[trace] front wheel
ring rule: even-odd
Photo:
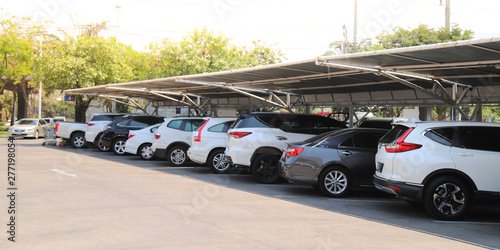
[[[36,130],[34,138],[37,139],[39,139],[39,132],[40,131]]]
[[[345,195],[350,190],[351,186],[351,181],[350,176],[346,169],[336,166],[332,166],[327,168],[320,174],[318,183],[320,190],[324,195],[332,197],[341,197]]]
[[[141,159],[144,160],[150,160],[154,158],[154,155],[151,146],[153,146],[149,143],[148,143],[141,145],[138,150],[138,153]]]
[[[75,148],[83,148],[85,145],[85,140],[84,133],[82,133],[78,132],[73,134],[70,139],[70,146],[71,146]]]
[[[225,154],[223,149],[219,149],[217,150],[216,150],[210,154],[207,161],[210,168],[213,173],[223,173],[227,171],[230,167],[231,165],[228,160]]]
[[[126,140],[123,138],[117,138],[112,144],[112,148],[114,153],[118,155],[124,155],[126,153],[125,148],[125,144]]]
[[[461,180],[455,177],[449,176],[443,176],[431,181],[425,188],[423,198],[424,206],[429,213],[439,219],[446,220],[459,220],[464,217],[471,203],[471,193],[469,187]]]
[[[168,159],[170,163],[171,164],[175,166],[182,166],[187,160],[187,148],[184,146],[175,146],[169,150],[168,155]]]
[[[256,157],[252,163],[251,173],[255,180],[261,183],[276,183],[280,176],[279,156],[272,154],[263,154]]]

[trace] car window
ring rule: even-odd
[[[42,120],[46,122],[46,123],[50,123],[50,119],[44,119]]]
[[[424,135],[425,136],[434,141],[447,146],[451,146],[452,145],[455,132],[455,128],[453,127],[444,127],[440,128],[433,128],[428,130]]]
[[[310,117],[304,116],[296,116],[292,117],[287,117],[287,119],[280,124],[279,128],[284,131],[287,132],[296,133],[311,134],[311,124]]]
[[[182,120],[174,120],[170,121],[167,125],[167,127],[175,129],[180,129],[181,123],[182,125]]]
[[[98,116],[94,116],[91,120],[92,121],[112,121],[113,119],[113,117],[112,116],[102,115],[96,115]]]
[[[272,116],[268,115],[262,115],[260,116],[240,117],[234,127],[235,128],[250,128],[269,127],[270,125]]]
[[[16,122],[16,125],[36,125],[37,123],[37,121],[35,120],[19,120],[20,121]]]
[[[148,123],[143,120],[145,119],[136,119],[138,120],[133,119],[132,121],[131,119],[129,126],[134,127],[146,127],[150,125]]]
[[[380,139],[379,143],[391,143],[395,141],[405,133],[409,128],[410,127],[399,125],[399,126],[397,125],[392,129]]]
[[[233,122],[226,122],[218,124],[217,124],[209,128],[207,131],[214,132],[218,132],[223,133],[227,132],[232,123]]]
[[[498,143],[500,139],[500,128],[496,127],[475,127],[458,127],[458,134],[461,148],[480,150],[500,152],[500,143]]]
[[[186,125],[185,123],[184,131],[194,131],[206,120],[200,119],[195,119],[191,120],[186,120]]]
[[[157,130],[159,126],[156,126],[150,129],[151,134],[152,133],[153,133]]]
[[[379,139],[385,134],[382,132],[360,132],[362,133],[358,133],[353,136],[354,147],[360,148],[375,149],[377,148],[378,143]]]
[[[116,125],[123,127],[129,126],[131,121],[132,120],[126,120],[121,122],[120,122]]]
[[[42,119],[40,120],[39,121],[39,125],[42,126],[48,123],[44,120]]]

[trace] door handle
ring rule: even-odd
[[[347,156],[351,155],[353,154],[349,151],[344,151],[341,153]]]
[[[460,153],[458,153],[459,156],[470,157],[474,156],[474,154]]]
[[[277,136],[275,137],[279,140],[286,140],[289,138],[282,136]]]

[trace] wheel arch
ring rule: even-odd
[[[281,157],[282,153],[282,151],[275,147],[274,147],[264,146],[266,147],[261,147],[256,149],[253,154],[250,160],[250,162],[253,162],[256,157],[262,154],[267,154],[265,153],[272,154],[273,154]]]
[[[152,147],[152,143],[150,142],[145,142],[141,144],[137,147],[137,151],[136,154],[139,155],[140,153],[140,149],[143,145],[150,144]]]
[[[75,131],[74,131],[70,134],[70,138],[74,136],[73,135],[77,134],[78,133],[84,134],[82,135],[85,136],[85,131],[77,130]]]
[[[429,183],[433,180],[440,177],[445,176],[452,176],[458,178],[466,183],[466,185],[470,187],[472,190],[471,195],[475,196],[476,191],[478,190],[476,185],[472,179],[465,173],[461,171],[454,169],[441,169],[433,172],[428,175],[422,182],[423,186],[424,184],[424,190],[428,183]]]
[[[166,151],[169,152],[173,147],[178,146],[182,146],[187,148],[185,149],[189,149],[190,145],[184,142],[180,141],[176,141],[171,143],[167,146]]]

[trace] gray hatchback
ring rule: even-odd
[[[373,175],[375,171],[375,156],[379,139],[389,130],[383,129],[361,128],[353,128],[351,129],[343,129],[325,133],[311,138],[303,142],[293,143],[287,144],[280,161],[281,167],[281,175],[291,182],[300,182],[310,184],[320,189],[323,194],[333,197],[339,197],[343,196],[353,188],[367,186],[373,187]]]

